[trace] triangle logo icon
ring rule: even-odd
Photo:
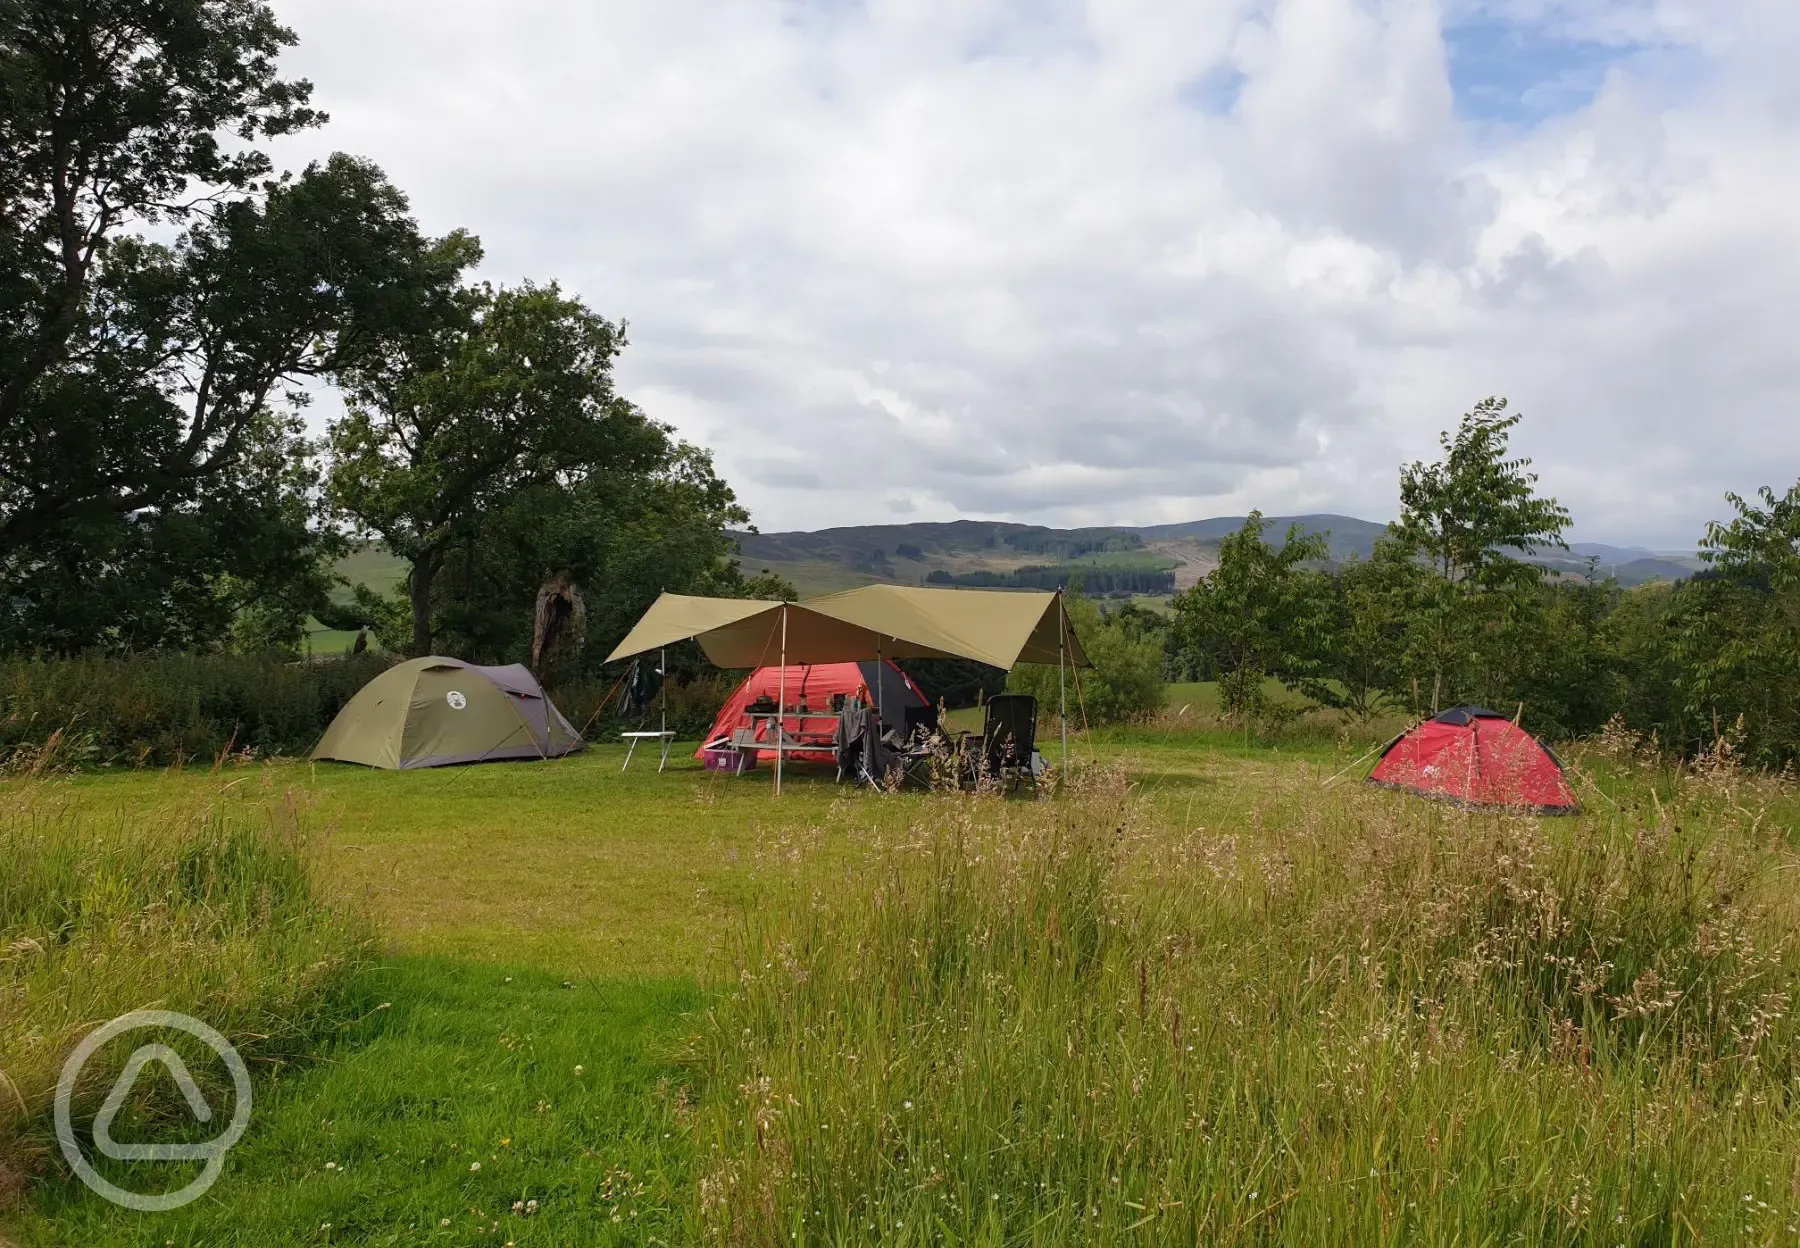
[[[179,1053],[164,1044],[147,1044],[133,1052],[101,1106],[92,1127],[96,1150],[116,1160],[205,1160],[215,1151],[213,1144],[120,1144],[112,1138],[111,1129],[126,1100],[150,1063],[157,1062],[165,1068],[179,1090],[197,1121],[204,1124],[212,1121],[213,1111]]]

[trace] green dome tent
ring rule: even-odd
[[[485,761],[559,757],[583,748],[583,742],[524,665],[478,666],[439,655],[404,661],[368,682],[341,710],[311,754],[314,760],[335,760],[388,769],[407,769]]]

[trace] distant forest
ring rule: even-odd
[[[1172,569],[1100,568],[1078,565],[1032,565],[1005,572],[983,570],[955,574],[939,569],[927,575],[927,584],[967,587],[1053,589],[1075,587],[1094,597],[1169,594],[1175,590],[1175,574]]]

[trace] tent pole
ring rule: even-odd
[[[659,691],[661,695],[661,705],[660,730],[666,733],[666,707],[667,677],[666,646],[660,649],[659,676]]]
[[[1057,597],[1059,616],[1059,713],[1061,733],[1062,772],[1066,782],[1068,762],[1068,742],[1066,700],[1066,611],[1064,610],[1062,593],[1059,589]]]
[[[784,740],[783,724],[786,710],[785,700],[787,620],[788,612],[785,602],[782,608],[780,670],[778,681],[778,703],[775,724],[775,743],[777,757],[775,767],[775,795],[780,796],[784,753],[782,747]]]

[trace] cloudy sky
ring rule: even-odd
[[[1590,540],[1688,545],[1727,491],[1800,478],[1800,10],[1794,0],[288,0],[276,2],[301,39],[286,67],[313,80],[332,124],[281,149],[290,164],[339,148],[376,159],[407,192],[427,229],[468,226],[484,240],[492,280],[555,279],[631,327],[622,388],[652,414],[709,448],[764,530],[979,515],[1053,524],[1152,523],[1231,513],[1333,510],[1384,520],[1396,509],[1398,463],[1436,453],[1436,436],[1483,394],[1506,394],[1526,417],[1515,439]]]

